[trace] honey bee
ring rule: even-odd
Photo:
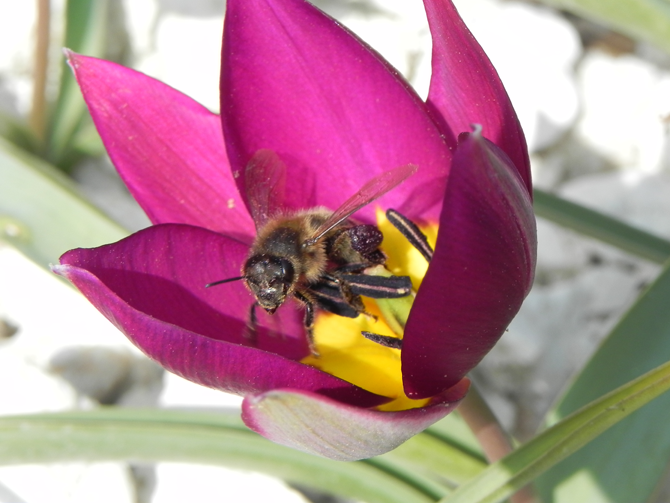
[[[241,271],[241,276],[208,283],[207,287],[242,279],[255,298],[249,313],[249,338],[255,338],[257,320],[255,308],[259,306],[271,315],[291,296],[305,306],[304,322],[310,350],[314,356],[318,356],[314,343],[313,332],[315,307],[338,315],[353,318],[361,314],[371,315],[365,311],[361,296],[376,298],[397,298],[409,295],[412,287],[409,276],[384,277],[365,274],[367,268],[385,263],[386,257],[379,248],[383,237],[377,226],[357,223],[349,219],[354,213],[394,188],[417,171],[416,166],[410,164],[382,173],[369,181],[334,212],[320,207],[289,213],[281,211],[285,178],[285,165],[273,151],[263,149],[254,155],[245,170],[245,182],[248,204],[258,233]]]

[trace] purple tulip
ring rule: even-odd
[[[54,271],[66,277],[139,348],[165,368],[196,383],[244,396],[242,416],[248,426],[273,441],[334,459],[353,460],[385,453],[452,411],[468,390],[467,374],[494,345],[517,312],[533,281],[536,242],[529,164],[524,136],[506,93],[491,64],[448,0],[424,0],[433,39],[433,73],[428,100],[424,103],[386,60],[342,26],[303,0],[228,0],[224,27],[220,118],[165,84],[113,63],[71,53],[67,56],[110,157],[131,192],[155,225],[109,246],[67,251]],[[257,342],[252,344],[244,335],[252,296],[241,281],[204,289],[208,282],[238,276],[256,232],[245,197],[245,165],[260,148],[274,151],[287,166],[286,210],[324,206],[333,210],[374,176],[406,163],[418,166],[417,173],[354,216],[363,223],[376,224],[376,207],[396,209],[418,224],[439,229],[433,257],[406,320],[402,350],[384,348],[362,338],[358,321],[331,315],[318,315],[316,334],[335,341],[355,340],[354,347],[324,350],[320,359],[309,356],[300,306],[289,301],[272,316],[260,312]]]

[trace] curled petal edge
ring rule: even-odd
[[[197,384],[239,395],[262,392],[289,387],[303,389],[329,396],[335,400],[362,406],[376,406],[386,402],[388,398],[376,395],[314,368],[272,353],[241,345],[212,339],[154,318],[133,308],[109,289],[94,275],[84,269],[68,265],[57,265],[52,267],[53,271],[71,281],[88,299],[95,306],[141,350],[149,357],[168,370]]]
[[[523,181],[508,156],[498,147],[482,136],[482,128],[477,126],[474,133],[461,133],[455,154],[440,220],[440,227],[434,254],[427,273],[419,290],[406,326],[402,355],[402,369],[405,392],[412,399],[431,397],[452,386],[477,365],[496,343],[518,311],[533,282],[537,239],[532,203]]]
[[[305,452],[340,461],[355,461],[383,454],[395,448],[454,410],[465,396],[471,383],[465,377],[454,386],[433,398],[429,405],[421,408],[389,412],[350,406],[317,394],[293,389],[278,389],[265,393],[246,396],[242,406],[242,419],[248,427],[274,442]]]

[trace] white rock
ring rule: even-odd
[[[36,13],[36,2],[1,2],[0,7],[0,110],[16,116],[25,116],[29,112],[32,89],[32,74],[34,25]]]
[[[68,463],[66,464],[6,466],[0,467],[0,479],[3,483],[0,487],[0,501],[13,503],[32,502],[67,503],[131,503],[135,501],[128,476],[128,467],[118,463]],[[13,497],[9,499],[2,498],[3,493]]]
[[[427,96],[430,79],[431,40],[425,13],[421,2],[409,2],[402,0],[394,0],[343,4],[329,0],[322,0],[314,3],[319,7],[345,25],[370,45],[403,74],[422,97]]]
[[[560,195],[570,200],[598,210],[640,228],[666,238],[670,238],[670,173],[658,173],[654,174],[635,172],[624,172],[622,173],[602,173],[576,178],[563,185],[560,191]]]
[[[219,111],[219,81],[222,34],[222,12],[217,16],[210,18],[198,18],[169,12],[161,16],[156,27],[154,40],[155,50],[141,56],[133,67],[146,73],[176,88],[213,111]]]
[[[578,103],[572,68],[581,53],[581,45],[575,29],[560,16],[550,10],[516,2],[500,2],[496,0],[462,0],[455,2],[466,23],[491,59],[509,93],[523,126],[531,150],[544,149],[558,140],[575,121],[578,110]],[[376,49],[401,72],[405,75],[422,97],[426,98],[430,79],[431,40],[424,11],[420,2],[408,2],[404,0],[351,4],[345,9],[340,2],[321,0],[317,5],[339,20]]]
[[[160,398],[160,405],[165,407],[208,408],[239,408],[242,398],[238,396],[226,393],[195,384],[171,373],[166,373],[164,379],[164,388]]]
[[[255,503],[261,501],[277,503],[306,503],[305,498],[282,482],[272,478],[256,473],[234,471],[226,468],[203,465],[172,463],[162,463],[157,466],[157,484],[152,503],[182,503],[186,501],[196,501],[200,503],[222,503],[226,502],[245,503]]]
[[[668,135],[667,118],[670,114],[670,74],[632,55],[613,56],[598,50],[588,52],[579,66],[578,80],[583,108],[583,113],[576,127],[576,136],[585,144],[603,156],[620,169],[633,169],[651,173],[670,167],[667,153]]]
[[[14,324],[18,326],[19,332],[0,347],[0,352],[10,352],[17,357],[39,368],[46,369],[53,354],[65,346],[76,345],[101,345],[126,347],[138,354],[137,349],[79,293],[54,274],[46,271],[31,262],[14,249],[0,243],[0,311]]]
[[[589,252],[580,236],[575,233],[547,220],[539,218],[537,222],[538,243],[537,270],[538,277],[543,274],[548,274],[552,276],[572,276],[589,264]]]
[[[500,2],[496,0],[456,0],[455,4],[469,28],[485,50],[498,72],[512,100],[524,130],[531,151],[537,151],[548,147],[561,138],[576,119],[578,111],[578,103],[572,68],[581,53],[581,45],[576,29],[562,17],[549,9],[518,2]]]

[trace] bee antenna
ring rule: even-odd
[[[221,284],[240,280],[245,278],[247,276],[242,276],[238,277],[235,277],[221,280],[206,284],[205,287],[206,288]]]

